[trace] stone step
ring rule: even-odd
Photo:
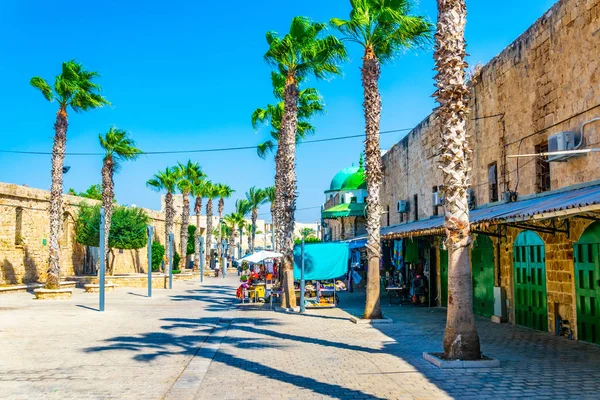
[[[26,284],[16,285],[11,285],[0,287],[0,294],[7,293],[24,292],[28,292],[45,287],[45,283],[30,283]],[[72,288],[76,287],[76,282],[68,281],[60,281],[60,289],[67,288]]]
[[[85,292],[88,293],[98,293],[100,289],[100,285],[98,284],[86,284],[85,286],[84,284]],[[116,285],[112,284],[106,284],[105,282],[105,290],[106,292],[110,291],[114,291]]]

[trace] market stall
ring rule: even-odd
[[[240,278],[241,283],[237,290],[236,296],[244,303],[246,300],[256,302],[263,302],[272,297],[273,286],[276,281],[278,270],[277,259],[283,257],[281,253],[263,250],[247,256],[239,260],[242,266],[242,274]]]
[[[335,307],[339,301],[336,291],[345,289],[345,284],[337,278],[344,278],[348,272],[349,254],[349,247],[347,243],[313,243],[304,245],[304,252],[301,245],[296,245],[294,249],[294,277],[298,293],[302,295],[302,286],[304,286],[304,300],[306,308],[324,308]],[[307,284],[303,285],[302,278]]]

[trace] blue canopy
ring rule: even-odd
[[[309,244],[305,244],[305,280],[326,280],[338,278],[346,274],[348,269],[349,253],[349,247],[347,243],[313,243]],[[294,279],[300,279],[301,275],[301,245],[296,245],[294,249]]]

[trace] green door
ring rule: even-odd
[[[448,295],[448,252],[440,246],[440,268],[441,290],[441,306],[447,307]]]
[[[492,240],[488,236],[478,235],[473,245],[471,253],[472,265],[473,297],[473,310],[475,314],[485,317],[491,317],[494,312],[494,295],[493,291],[494,283],[494,248]]]
[[[575,277],[576,293],[577,315],[577,325],[578,339],[584,341],[600,344],[599,287],[599,262],[598,258],[600,243],[600,223],[596,222],[588,227],[580,239],[575,245],[574,253],[575,261]]]
[[[514,299],[516,324],[547,332],[547,323],[548,319],[547,310],[546,282],[545,259],[545,250],[543,241],[534,231],[523,231],[517,236],[514,246]]]

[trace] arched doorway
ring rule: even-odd
[[[544,242],[539,235],[532,231],[523,231],[517,237],[514,244],[514,290],[515,320],[516,324],[543,331],[547,331],[548,325],[546,283],[545,250]]]
[[[600,222],[595,222],[588,227],[582,235],[579,241],[574,245],[575,275],[577,315],[577,325],[578,339],[584,341],[600,344],[600,306],[599,302],[600,288],[600,275],[598,258],[600,243]]]
[[[492,240],[488,236],[478,235],[473,245],[471,253],[472,267],[473,295],[473,310],[475,314],[486,317],[491,317],[494,312],[494,295],[493,291],[494,283],[494,248]]]

